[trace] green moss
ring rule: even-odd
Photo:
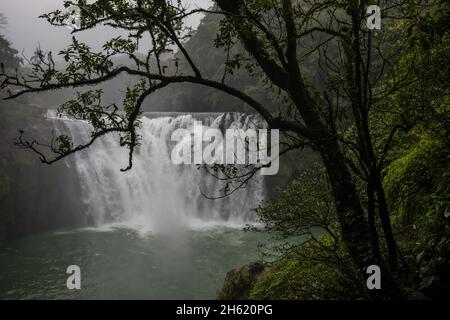
[[[415,146],[410,149],[401,157],[391,163],[385,170],[384,185],[388,202],[393,210],[397,213],[394,217],[397,222],[408,223],[414,220],[416,214],[424,211],[428,203],[436,181],[446,169],[448,160],[445,144],[439,140],[423,135],[421,139]]]

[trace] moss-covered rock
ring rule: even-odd
[[[250,297],[250,292],[253,286],[259,278],[263,272],[268,266],[268,263],[260,261],[258,262],[254,262],[242,267],[242,268],[232,270],[227,273],[223,288],[219,291],[217,295],[218,299],[225,300],[248,300]]]

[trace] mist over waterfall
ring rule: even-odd
[[[78,175],[82,191],[82,201],[86,207],[89,220],[97,227],[116,225],[134,228],[142,231],[159,232],[170,232],[177,228],[199,229],[217,226],[241,227],[246,223],[255,222],[254,210],[263,199],[265,191],[263,177],[258,175],[244,188],[223,199],[211,200],[204,196],[218,196],[225,184],[194,165],[174,165],[171,160],[171,151],[176,142],[171,141],[171,135],[174,130],[181,128],[190,130],[196,121],[201,121],[203,126],[223,130],[229,128],[248,128],[258,121],[254,116],[237,113],[211,114],[172,114],[146,113],[141,119],[139,134],[141,138],[140,145],[135,151],[132,170],[125,172],[119,171],[128,164],[128,149],[119,146],[119,136],[114,134],[105,136],[98,140],[87,150],[76,154],[71,162]],[[70,134],[75,145],[90,141],[91,127],[87,122],[61,117],[56,117],[54,112],[49,111],[48,116],[53,123],[58,134]]]

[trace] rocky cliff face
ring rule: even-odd
[[[40,162],[36,154],[28,150],[21,149],[13,144],[18,135],[18,129],[26,130],[28,137],[32,137],[42,142],[49,142],[52,136],[53,125],[45,117],[46,110],[37,106],[21,104],[18,102],[0,101],[0,239],[0,243],[36,232],[43,232],[86,225],[89,219],[83,215],[83,205],[76,199],[80,199],[80,189],[76,174],[70,159],[49,166]]]

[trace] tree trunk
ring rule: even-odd
[[[378,212],[383,230],[386,240],[388,251],[389,264],[393,272],[397,271],[398,267],[398,249],[396,241],[393,232],[386,200],[385,194],[380,175],[378,169],[375,173],[376,176],[374,177],[375,189],[377,196],[377,200],[379,208]]]
[[[373,253],[377,260],[381,262],[381,256],[379,244],[379,239],[376,226],[375,197],[375,191],[371,182],[369,181],[367,184],[367,201],[368,199],[367,210],[368,222],[371,235]]]
[[[347,167],[343,156],[337,145],[337,141],[327,140],[326,142],[322,142],[320,148],[320,153],[328,175],[334,197],[339,222],[341,226],[343,239],[355,263],[360,270],[364,274],[367,267],[377,263],[373,255],[369,228],[354,184],[350,173]]]
[[[322,140],[319,146],[321,156],[326,169],[334,197],[338,219],[340,224],[344,243],[346,246],[361,276],[361,280],[365,281],[369,275],[365,273],[369,265],[378,265],[382,273],[382,290],[373,290],[368,293],[373,298],[400,298],[404,297],[404,293],[396,281],[389,267],[387,267],[382,258],[376,256],[373,251],[370,229],[355,186],[343,156],[339,149],[338,142],[332,138]]]

